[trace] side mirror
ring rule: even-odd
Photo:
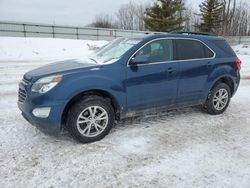
[[[149,55],[138,55],[134,57],[133,57],[130,62],[132,64],[130,65],[142,64],[149,63]]]

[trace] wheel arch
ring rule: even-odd
[[[65,126],[67,118],[67,114],[68,114],[70,108],[76,103],[84,97],[89,96],[99,96],[104,98],[105,99],[109,100],[113,108],[114,108],[116,119],[119,119],[121,109],[119,104],[115,97],[109,92],[104,90],[98,89],[91,89],[93,90],[89,90],[81,92],[72,97],[67,103],[63,111],[61,119],[61,125],[64,126]]]
[[[232,96],[234,92],[235,85],[234,81],[232,77],[228,75],[224,75],[220,77],[212,83],[209,89],[210,92],[218,83],[224,83],[228,85],[230,89],[231,93]]]

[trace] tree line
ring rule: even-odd
[[[162,32],[181,31],[208,32],[216,34],[228,36],[245,35],[250,35],[250,8],[247,2],[232,0],[204,0],[196,9],[191,7],[195,7],[189,4],[184,0],[157,0],[153,3],[147,3],[132,1],[126,4],[121,5],[118,11],[114,15],[104,14],[97,15],[92,23],[88,25],[89,27],[111,28],[134,30]]]

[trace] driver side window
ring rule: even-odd
[[[139,55],[145,55],[149,57],[149,63],[152,63],[169,61],[173,60],[173,47],[172,40],[168,39],[162,39],[160,40],[156,40],[150,43],[145,46],[138,52],[137,52],[136,56]]]

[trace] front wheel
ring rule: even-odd
[[[68,114],[67,126],[68,126],[71,133],[73,137],[77,140],[81,142],[86,143],[97,141],[105,137],[110,131],[114,123],[114,111],[112,106],[109,101],[101,97],[97,96],[89,96],[80,101],[73,106],[70,110]]]
[[[231,96],[231,91],[228,85],[224,83],[219,83],[211,90],[207,100],[205,104],[202,106],[203,110],[210,114],[215,115],[223,113],[227,108],[230,102]]]

